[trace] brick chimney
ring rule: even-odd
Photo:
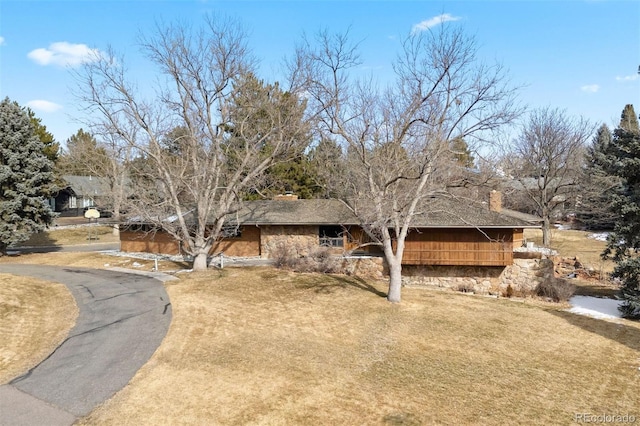
[[[292,193],[292,192],[288,192],[284,194],[279,194],[275,196],[274,195],[274,200],[296,200],[298,199],[298,195]]]
[[[502,201],[501,192],[494,190],[492,190],[489,195],[489,210],[492,211],[497,212],[501,212],[502,208]]]

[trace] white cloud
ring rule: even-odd
[[[625,82],[628,81],[633,81],[637,80],[640,76],[639,74],[632,74],[634,75],[620,76],[616,76],[616,80],[619,81]]]
[[[420,32],[449,21],[457,21],[463,18],[459,17],[453,16],[451,14],[445,13],[420,22],[420,23],[414,25],[412,29],[412,33]]]
[[[595,93],[599,91],[600,87],[600,86],[596,84],[592,84],[590,85],[585,85],[580,87],[580,90],[584,92],[591,93]]]
[[[4,37],[0,36],[0,46],[1,46],[5,44],[5,40]]]
[[[55,112],[63,108],[61,105],[49,101],[43,100],[33,100],[26,103],[26,104],[30,109],[46,112]]]
[[[84,44],[73,44],[66,42],[57,42],[52,44],[47,48],[38,48],[28,53],[28,57],[40,65],[45,65],[72,66],[70,67],[81,65],[82,63],[91,62],[97,60],[101,54],[98,49],[92,49]]]

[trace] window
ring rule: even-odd
[[[330,247],[344,247],[344,229],[340,226],[319,226],[319,237],[321,246]]]
[[[222,228],[220,233],[220,237],[223,238],[240,238],[242,235],[242,231],[240,227],[235,225],[229,225],[225,224]]]
[[[77,208],[77,201],[76,197],[72,195],[72,196],[69,197],[69,208]]]

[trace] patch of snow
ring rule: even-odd
[[[150,253],[138,252],[124,252],[116,250],[106,250],[101,253],[106,255],[119,257],[123,257],[139,259],[148,260],[162,260],[181,261],[185,261],[189,260],[189,256],[177,255],[166,255]]]
[[[548,248],[542,247],[532,246],[534,247],[528,246],[526,247],[520,247],[514,248],[513,252],[532,252],[541,253],[544,255],[550,256],[554,256],[558,254],[557,251]]]
[[[589,234],[588,233],[587,238],[592,239],[599,241],[603,241],[606,242],[609,235],[609,233],[607,232],[604,232],[600,233],[595,233]]]
[[[554,225],[556,229],[558,229],[562,231],[566,231],[571,229],[571,225],[564,225],[560,223],[557,223]]]
[[[576,314],[585,315],[600,319],[607,319],[622,318],[618,308],[620,305],[620,301],[612,299],[592,297],[593,296],[574,296],[569,299],[569,303],[573,306],[568,311]]]
[[[137,262],[133,262],[132,266],[135,267],[139,267],[143,266],[143,265]]]

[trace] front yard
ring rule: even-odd
[[[391,305],[381,297],[386,285],[337,276],[303,275],[262,268],[258,269],[231,269],[191,275],[167,284],[175,315],[168,336],[150,362],[135,376],[129,386],[83,421],[87,424],[459,424],[571,423],[577,413],[635,414],[638,418],[637,397],[640,386],[640,324],[623,321],[609,322],[569,314],[551,305],[530,301],[521,302],[407,288],[401,305]]]
[[[173,319],[168,335],[150,361],[137,373],[128,386],[85,419],[80,424],[488,424],[573,423],[580,414],[632,415],[640,422],[637,400],[640,389],[640,323],[621,320],[600,320],[564,312],[564,307],[531,299],[512,300],[404,287],[402,304],[389,304],[384,298],[386,283],[341,276],[291,273],[264,267],[177,274],[180,280],[165,284],[172,303]],[[44,263],[91,267],[132,266],[133,259],[86,253],[55,253],[18,256],[2,262]],[[162,263],[160,269],[179,269],[186,265]],[[140,261],[137,268],[150,270],[152,263]]]

